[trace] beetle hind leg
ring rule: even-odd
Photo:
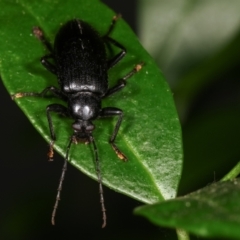
[[[51,44],[46,38],[42,29],[41,28],[36,26],[37,27],[33,27],[32,31],[36,38],[38,38],[45,46],[52,54],[53,52],[53,48]]]
[[[105,37],[107,37],[112,31],[113,30],[118,19],[121,18],[121,14],[119,14],[115,15],[112,19],[112,21],[107,32],[104,36]]]

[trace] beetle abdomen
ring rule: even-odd
[[[68,22],[61,27],[55,39],[54,48],[55,61],[56,61],[59,82],[63,91],[68,92],[89,91],[98,93],[101,95],[105,93],[108,89],[107,70],[107,57],[104,43],[97,32],[88,24],[82,21],[76,19]]]

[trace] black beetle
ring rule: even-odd
[[[92,121],[98,118],[118,116],[118,120],[116,124],[112,135],[109,142],[119,158],[127,162],[126,156],[118,149],[114,142],[121,124],[123,116],[122,110],[114,107],[109,107],[101,108],[101,100],[125,87],[127,79],[142,68],[143,63],[136,65],[132,71],[118,81],[116,85],[110,88],[108,86],[108,70],[118,63],[126,55],[126,49],[119,43],[115,40],[109,37],[119,16],[115,16],[106,34],[102,38],[94,28],[84,21],[77,19],[70,20],[60,28],[55,38],[54,48],[45,37],[42,30],[38,27],[33,28],[34,35],[41,41],[51,53],[41,58],[41,62],[45,68],[57,76],[58,82],[60,89],[53,86],[45,88],[41,93],[27,92],[23,92],[12,95],[12,99],[28,96],[39,96],[44,97],[48,91],[55,96],[61,99],[67,103],[67,107],[60,104],[51,104],[47,106],[46,111],[52,142],[51,140],[48,156],[50,161],[54,157],[53,146],[56,139],[51,117],[50,113],[53,112],[69,117],[75,120],[72,126],[73,132],[67,148],[66,155],[52,216],[52,223],[54,226],[57,206],[60,199],[60,193],[67,166],[67,162],[70,148],[72,143],[84,142],[87,143],[93,143],[100,194],[100,199],[103,216],[103,223],[102,227],[106,227],[106,211],[104,203],[102,184],[97,149],[92,132],[95,128]],[[110,43],[122,50],[112,58],[108,59],[105,45]],[[54,63],[50,62],[49,59],[53,59]]]

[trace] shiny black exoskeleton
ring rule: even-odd
[[[45,37],[42,30],[38,27],[33,28],[33,33],[42,42],[51,53],[41,58],[41,62],[45,68],[57,76],[59,89],[53,86],[47,87],[40,93],[35,93],[31,92],[14,94],[13,98],[28,96],[45,96],[47,92],[50,92],[67,103],[67,107],[60,104],[51,104],[47,106],[46,111],[52,140],[50,144],[50,149],[48,155],[51,161],[53,158],[53,145],[56,138],[50,112],[54,112],[72,118],[74,121],[72,125],[73,133],[67,148],[66,157],[59,185],[56,201],[52,215],[52,224],[55,217],[63,181],[67,165],[68,155],[72,142],[76,143],[80,141],[93,143],[96,163],[96,169],[98,177],[100,192],[100,199],[102,207],[103,217],[103,228],[106,224],[106,211],[104,202],[101,177],[99,167],[99,162],[96,145],[92,133],[95,127],[92,121],[98,118],[118,116],[118,120],[115,127],[109,142],[119,158],[127,162],[126,156],[118,149],[114,142],[121,124],[123,116],[122,110],[114,107],[109,107],[101,108],[101,100],[123,88],[126,84],[126,80],[141,69],[142,64],[140,63],[114,86],[110,88],[108,86],[108,70],[120,61],[126,55],[126,50],[120,43],[109,37],[118,17],[115,15],[107,33],[102,38],[97,31],[87,23],[81,20],[77,19],[69,21],[61,27],[56,36],[53,48]],[[108,59],[106,52],[106,43],[113,45],[121,50],[116,56]]]

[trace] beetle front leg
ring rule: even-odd
[[[49,151],[47,155],[49,160],[49,161],[53,161],[54,152],[53,147],[54,143],[56,139],[56,138],[53,125],[51,116],[50,112],[55,112],[64,116],[69,116],[68,110],[65,106],[58,104],[51,104],[47,106],[46,110],[47,118],[49,126],[51,138],[50,146],[49,147]]]
[[[119,158],[125,162],[127,161],[127,158],[123,152],[116,146],[115,141],[117,135],[123,118],[123,114],[122,110],[117,108],[111,107],[107,107],[102,109],[99,116],[102,117],[111,117],[118,116],[118,120],[116,124],[112,135],[109,142],[111,145],[113,149]]]

